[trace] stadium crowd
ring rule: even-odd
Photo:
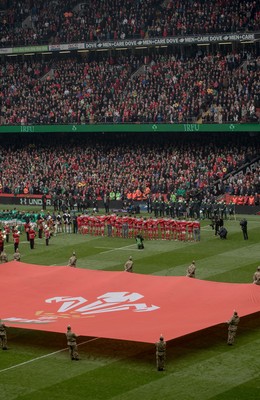
[[[70,43],[74,42],[114,40],[132,38],[143,38],[195,34],[204,34],[222,32],[239,32],[260,30],[259,5],[257,1],[249,0],[245,1],[239,0],[217,0],[213,2],[202,0],[148,0],[144,1],[140,0],[131,1],[127,0],[92,0],[90,5],[89,1],[47,0],[28,0],[24,1],[14,0],[2,0],[1,5],[0,43],[2,47],[10,47],[20,45],[34,45],[46,43]]]
[[[79,55],[40,58],[36,57],[12,60],[6,57],[0,67],[0,125],[127,123],[239,123],[259,121],[259,58],[256,46],[247,51],[234,47],[232,51],[207,49],[201,50],[174,48],[160,51],[150,50],[139,55],[137,51],[101,54],[90,52],[86,58]],[[201,190],[208,196],[226,193],[231,195],[252,196],[259,193],[259,167],[245,174],[233,175],[234,171],[245,162],[247,155],[244,146],[232,147],[232,153],[227,145],[216,147],[212,143],[201,146],[199,141],[191,148],[188,142],[178,146],[174,144],[155,145],[149,143],[141,144],[134,153],[129,143],[111,147],[105,143],[76,145],[71,148],[64,146],[38,146],[11,148],[1,147],[0,192],[19,194],[47,194],[69,198],[97,198],[107,196],[112,199],[125,199],[135,192],[136,199],[158,194],[182,196]],[[217,0],[213,3],[202,0],[131,1],[93,0],[90,7],[87,2],[78,7],[79,1],[3,0],[0,4],[0,46],[7,46],[100,40],[225,32],[259,31],[259,4],[254,1],[231,1]],[[259,144],[247,147],[251,160],[259,154]]]
[[[197,52],[195,56],[182,55],[177,51],[168,55],[159,55],[155,53],[149,56],[125,56],[111,57],[87,62],[76,58],[71,58],[46,62],[28,61],[6,61],[0,68],[1,88],[0,86],[1,125],[22,124],[58,124],[113,123],[159,123],[212,122],[216,123],[231,122],[253,122],[258,120],[257,110],[260,106],[259,91],[259,78],[260,58],[248,52],[243,54],[235,52],[224,54],[218,52],[211,54]]]
[[[173,194],[183,197],[201,191],[207,194],[217,195],[227,193],[234,195],[249,195],[260,194],[260,182],[259,167],[255,167],[252,171],[245,174],[234,174],[242,166],[256,159],[259,154],[259,142],[252,137],[250,146],[248,141],[247,146],[238,143],[232,147],[231,152],[228,137],[221,143],[207,142],[196,136],[188,141],[183,141],[179,138],[174,142],[170,137],[161,141],[159,137],[153,141],[152,137],[140,139],[133,136],[128,138],[127,144],[123,139],[112,139],[111,143],[108,138],[103,137],[102,143],[90,138],[84,142],[82,138],[75,144],[70,143],[62,145],[24,145],[20,147],[0,146],[0,189],[2,193],[25,194],[52,194],[74,198],[81,197],[96,198],[108,195],[111,200],[128,198],[130,193],[140,191],[139,199],[155,194],[161,193],[169,196]]]

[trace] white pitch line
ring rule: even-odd
[[[68,347],[65,348],[48,354],[32,359],[27,361],[19,364],[14,365],[10,367],[0,370],[0,373],[3,372],[19,367],[30,363],[38,360],[41,359],[54,355],[64,351],[68,350]],[[81,343],[76,346],[80,346],[82,345],[90,342],[96,340],[100,339],[98,338],[94,338],[87,341]]]
[[[14,246],[14,244],[9,242],[10,243],[5,244],[4,247],[7,247]],[[29,243],[28,244],[30,243],[27,241],[20,241],[19,244]]]
[[[121,247],[117,248],[116,248],[102,252],[98,253],[101,254],[102,254],[115,251],[120,250],[125,250],[134,246],[136,246],[136,244],[132,244],[130,245]]]
[[[113,247],[106,247],[96,246],[93,248],[98,249],[113,249]]]
[[[117,248],[113,248],[113,249],[101,252],[98,254],[102,254],[115,251],[120,250],[127,250],[129,248],[136,246],[136,244],[132,244],[130,245]],[[204,230],[206,229],[210,226],[209,225],[207,226],[200,228]],[[96,248],[100,248],[100,249],[103,247],[94,247]],[[137,250],[138,252],[138,249],[134,249],[132,250]]]

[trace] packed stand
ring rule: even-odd
[[[185,0],[171,0],[167,3],[165,18],[165,24],[163,30],[165,36],[170,36],[190,34],[203,34],[225,32],[231,32],[256,31],[260,29],[260,23],[259,4],[257,1],[231,0],[217,0],[213,2],[205,0],[197,0],[193,1]]]
[[[230,176],[228,180],[223,182],[220,188],[223,191],[227,194],[226,201],[234,203],[240,205],[252,205],[259,204],[260,196],[259,190],[260,180],[260,172],[259,161],[247,169],[246,173],[240,173]]]
[[[80,136],[75,143],[71,143],[72,138],[68,139],[68,145],[24,145],[20,147],[2,145],[0,149],[0,187],[1,193],[12,194],[51,194],[57,201],[61,200],[65,210],[78,203],[79,212],[83,210],[83,203],[89,199],[104,198],[105,194],[111,200],[133,199],[133,193],[141,193],[133,200],[142,200],[149,195],[164,194],[168,197],[172,194],[184,198],[191,196],[199,192],[216,195],[230,193],[230,188],[234,186],[235,180],[232,175],[244,164],[253,160],[259,153],[259,143],[256,138],[252,138],[249,146],[249,138],[246,146],[232,143],[226,138],[224,144],[215,144],[211,142],[202,142],[202,138],[196,137],[185,142],[178,138],[173,142],[170,137],[160,142],[159,138],[145,137],[141,140],[140,136],[133,135],[124,140],[115,138],[110,142],[110,137],[102,136],[102,140],[88,138],[85,142]],[[259,168],[252,171],[251,175],[245,174],[243,185],[238,184],[244,194],[260,193]],[[219,186],[214,186],[217,181]],[[61,209],[60,204],[56,209]]]
[[[64,13],[73,11],[71,9],[78,4],[78,0],[59,0],[55,1],[51,0],[27,0],[23,1],[17,0],[5,0],[1,2],[1,10],[0,17],[1,21],[0,28],[0,47],[6,47],[23,46],[47,44],[52,40],[53,35],[55,35],[58,28],[57,23],[61,17],[65,18]]]
[[[66,43],[92,41],[114,40],[132,38],[140,38],[161,37],[192,34],[203,34],[224,32],[260,31],[259,4],[255,1],[237,0],[233,1],[219,0],[212,2],[201,0],[192,1],[188,0],[167,1],[149,0],[144,1],[114,0],[95,0],[88,2],[55,0],[27,1],[10,0],[2,2],[2,22],[0,30],[0,42],[2,47],[8,47],[20,45],[31,45],[55,43]],[[29,22],[23,26],[22,21],[29,17]]]
[[[122,92],[126,80],[128,80],[134,68],[138,68],[139,61],[133,57],[129,58],[122,58],[115,64],[109,60],[89,63],[78,62],[72,59],[57,62],[50,71],[49,64],[24,62],[20,63],[6,63],[0,70],[2,84],[0,93],[1,105],[1,124],[43,124],[90,123],[95,121],[97,109],[105,115],[111,116],[111,109],[114,110],[112,101],[118,92]],[[39,79],[45,74],[45,79]]]
[[[8,61],[0,67],[0,77],[1,83],[0,94],[1,116],[0,125],[53,124],[118,123],[160,123],[213,122],[217,123],[232,122],[257,122],[256,110],[259,106],[259,59],[249,53],[205,54],[198,52],[194,57],[175,55],[132,56],[110,57],[97,61],[84,62],[76,59],[70,59],[41,63],[35,61],[13,62]]]

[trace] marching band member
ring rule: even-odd
[[[17,248],[18,250],[20,239],[20,232],[18,231],[18,227],[14,227],[12,237],[13,235],[14,247],[14,252],[16,252]]]
[[[0,229],[0,252],[1,254],[4,250],[4,241],[5,237],[2,231],[2,229]]]
[[[34,249],[34,243],[35,245],[34,239],[35,241],[36,233],[34,229],[33,230],[33,226],[31,223],[30,228],[28,233],[29,233],[30,248],[33,249]]]
[[[11,231],[11,229],[8,223],[7,225],[6,223],[4,232],[6,239],[6,243],[9,243],[9,239]]]

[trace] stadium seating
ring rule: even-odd
[[[57,194],[69,204],[71,198],[73,206],[78,195],[82,198],[100,198],[106,193],[115,193],[117,199],[127,199],[129,193],[137,192],[140,197],[146,198],[148,193],[154,195],[161,193],[166,195],[165,200],[173,193],[178,197],[188,198],[199,192],[209,195],[228,194],[232,196],[250,196],[260,193],[259,182],[259,166],[255,165],[254,169],[243,174],[242,169],[259,156],[259,141],[253,136],[249,141],[248,137],[229,138],[225,137],[208,143],[209,138],[197,136],[186,141],[179,139],[173,141],[171,137],[156,142],[139,137],[137,143],[135,135],[129,137],[126,144],[124,137],[109,142],[109,137],[103,139],[102,144],[98,139],[80,138],[80,146],[77,138],[68,145],[51,145],[47,140],[45,145],[34,144],[29,146],[25,143],[16,147],[7,145],[3,142],[0,148],[1,159],[0,164],[0,189],[1,193],[26,194]],[[232,151],[230,151],[230,142],[232,138]],[[247,146],[243,146],[246,140]]]
[[[1,2],[0,46],[7,47],[21,45],[31,45],[49,43],[66,43],[90,41],[98,41],[114,39],[160,37],[191,34],[199,34],[223,32],[239,32],[260,30],[259,17],[259,8],[256,1],[249,0],[245,2],[238,0],[231,1],[217,0],[213,2],[202,0],[176,0],[162,1],[154,0],[138,1],[116,0],[92,0],[90,7],[88,1],[49,0],[31,1],[23,1],[14,0]]]
[[[174,46],[166,49],[149,48],[143,51],[114,51],[105,53],[91,52],[86,56],[73,52],[68,56],[58,54],[45,57],[38,55],[31,57],[18,56],[14,58],[2,56],[0,71],[0,125],[104,124],[187,123],[247,123],[259,121],[259,53],[257,45],[247,46],[237,44],[232,47],[211,46],[207,48]],[[256,203],[259,192],[259,167],[237,176],[231,173],[243,164],[248,150],[256,157],[259,153],[259,143],[246,144],[247,150],[238,142],[236,147],[232,146],[232,153],[224,141],[219,148],[210,143],[202,144],[200,140],[191,148],[187,143],[180,145],[138,144],[135,154],[131,153],[131,147],[121,142],[118,147],[105,144],[74,145],[72,150],[62,146],[17,147],[12,150],[3,144],[1,150],[0,193],[27,194],[55,193],[64,196],[65,203],[75,196],[97,198],[106,193],[115,193],[116,198],[138,200],[146,199],[148,194],[155,195],[162,193],[166,199],[171,194],[184,197],[199,190],[211,195],[224,194],[232,196],[234,202],[250,204]],[[233,32],[259,32],[259,4],[253,0],[243,1],[167,0],[163,1],[93,0],[90,7],[88,2],[52,0],[4,1],[0,2],[0,48],[22,46],[122,39],[127,38],[147,38]]]
[[[252,61],[255,54],[226,53],[199,54],[182,57],[178,52],[160,56],[155,53],[150,56],[149,63],[144,67],[147,56],[129,56],[107,57],[103,59],[86,62],[76,57],[72,58],[42,62],[34,61],[6,61],[0,71],[2,84],[0,88],[1,125],[110,123],[198,123],[251,122],[253,118],[257,118],[256,113],[259,86],[258,81],[259,68],[247,68],[248,57]],[[255,61],[259,63],[259,57]]]

